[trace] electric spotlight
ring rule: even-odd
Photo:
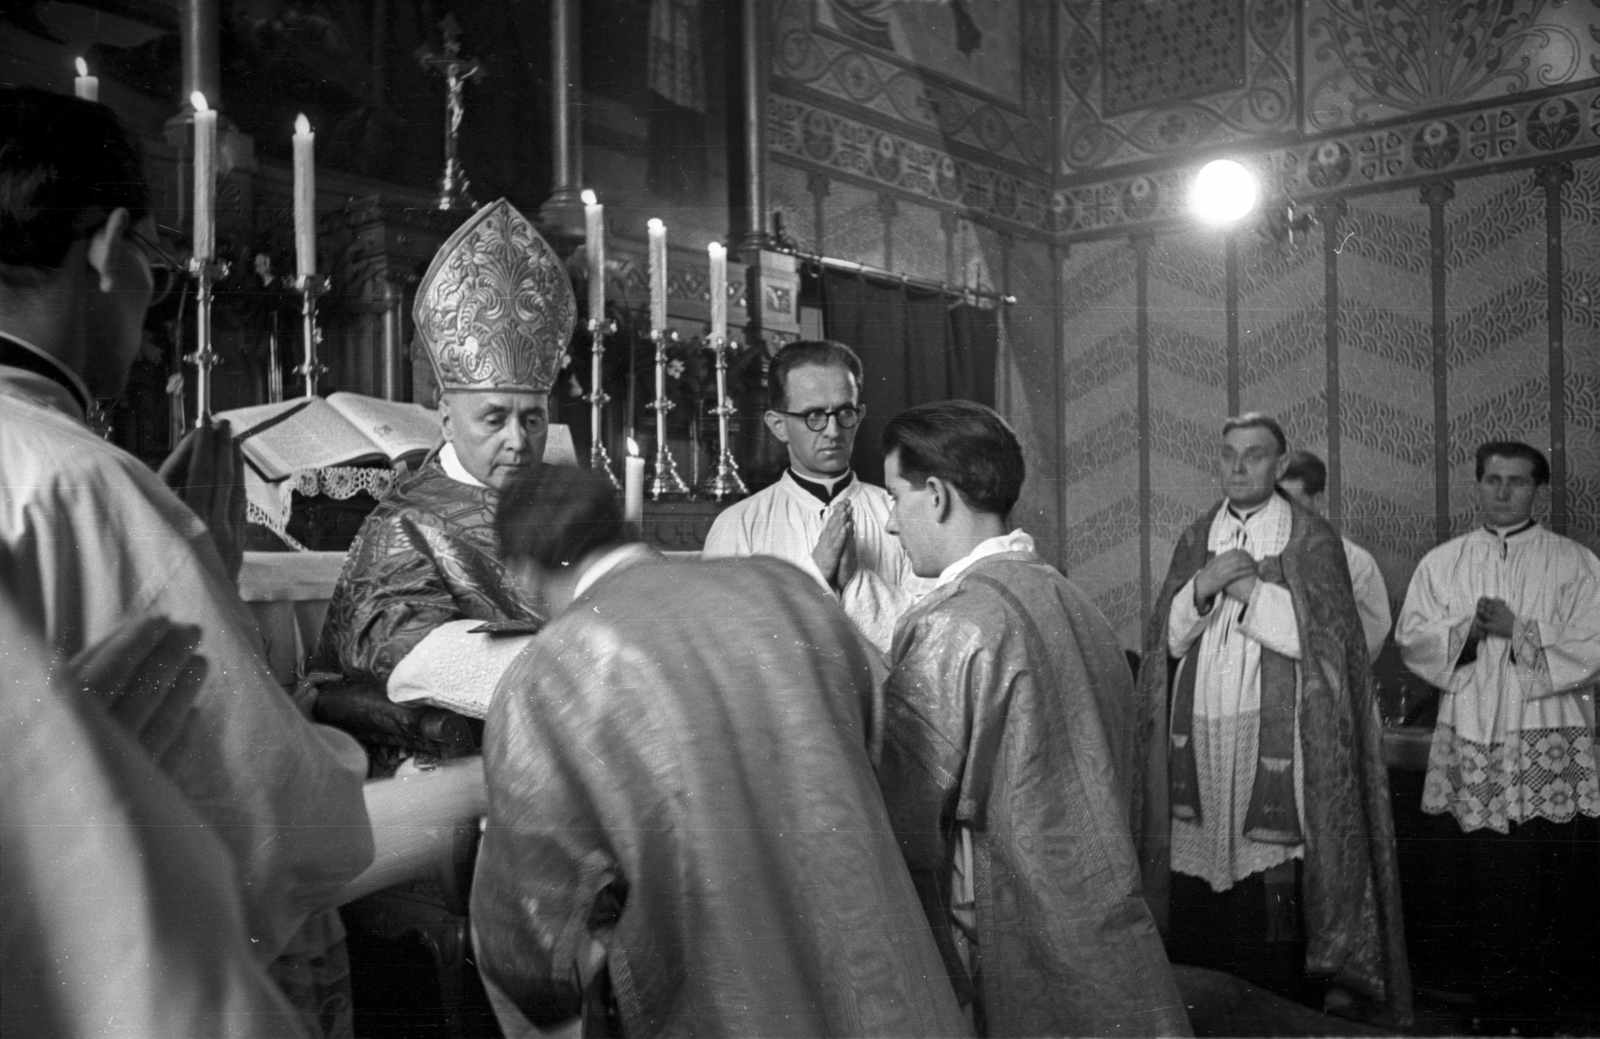
[[[1246,167],[1234,160],[1220,159],[1208,163],[1201,169],[1194,182],[1190,196],[1191,209],[1199,219],[1210,224],[1223,224],[1235,221],[1249,213],[1256,204],[1258,193],[1256,179]]]

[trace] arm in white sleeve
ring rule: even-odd
[[[863,635],[885,655],[890,651],[894,630],[900,616],[916,603],[916,596],[865,567],[860,567],[839,595],[841,605]],[[807,571],[820,575],[813,564]]]
[[[1250,596],[1240,628],[1248,636],[1267,648],[1291,659],[1300,660],[1302,654],[1295,610],[1291,593],[1287,587],[1258,579]]]
[[[1545,695],[1570,691],[1593,683],[1600,670],[1600,564],[1587,552],[1573,567],[1571,581],[1560,590],[1555,607],[1558,617],[1534,620],[1519,617],[1514,626],[1512,645],[1518,668],[1533,680],[1534,695]]]
[[[1192,577],[1174,595],[1169,613],[1167,637],[1169,655],[1176,658],[1182,658],[1217,613],[1215,600],[1210,611],[1202,614],[1194,602],[1194,581]]]
[[[1450,609],[1444,590],[1439,587],[1436,570],[1425,559],[1414,574],[1395,629],[1395,638],[1407,667],[1430,684],[1444,691],[1451,691],[1456,665],[1466,645],[1474,617],[1476,601],[1464,613]]]
[[[1375,660],[1382,648],[1392,626],[1392,617],[1387,590],[1382,574],[1371,555],[1362,550],[1349,551],[1348,547],[1346,553],[1352,580],[1352,588],[1369,654],[1369,660]]]
[[[390,700],[397,703],[427,704],[481,719],[486,716],[492,696],[503,673],[536,635],[499,635],[471,631],[483,622],[474,620],[447,622],[434,629],[396,665],[387,682],[386,690]]]

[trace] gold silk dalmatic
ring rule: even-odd
[[[1128,819],[1135,719],[1132,673],[1109,625],[1085,595],[1032,551],[1009,551],[982,558],[912,608],[897,627],[886,693],[880,778],[885,800],[935,934],[970,999],[981,1036],[1188,1035],[1189,1020],[1145,899]],[[974,940],[963,966],[953,934],[952,883],[964,829],[970,836],[974,923],[961,921]]]
[[[491,807],[473,888],[472,911],[480,971],[525,1020],[543,1028],[577,1015],[586,995],[606,995],[629,1039],[653,1036],[950,1036],[968,1033],[893,835],[866,750],[863,704],[872,694],[868,651],[837,604],[800,570],[773,558],[688,563],[639,563],[607,572],[539,635],[502,680],[489,712],[484,752]]]

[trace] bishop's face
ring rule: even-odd
[[[471,475],[495,490],[503,489],[522,469],[542,461],[548,434],[548,395],[543,393],[494,391],[457,391],[446,394],[441,402],[440,415],[444,435],[453,446],[462,465]]]

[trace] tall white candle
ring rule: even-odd
[[[595,193],[591,190],[584,190],[581,197],[585,205],[586,252],[588,264],[588,291],[589,317],[598,322],[605,319],[605,251],[603,205],[598,203]]]
[[[294,228],[298,273],[303,278],[314,274],[316,270],[316,225],[314,135],[306,115],[300,114],[296,120],[296,128],[293,139],[294,175]]]
[[[624,504],[624,521],[634,524],[636,529],[642,525],[644,489],[644,476],[645,462],[639,453],[638,444],[630,437],[628,443],[629,453],[625,459]]]
[[[209,109],[204,95],[196,90],[190,99],[194,109],[194,172],[193,251],[196,258],[206,262],[215,257],[215,217],[217,113]]]
[[[727,334],[727,249],[721,242],[713,242],[708,245],[710,300],[710,332],[713,343],[725,343]]]
[[[75,61],[77,73],[75,80],[75,94],[78,98],[93,102],[98,102],[98,77],[89,75],[86,61],[81,57],[77,57]]]
[[[659,219],[652,218],[648,224],[651,331],[664,331],[667,326],[667,253],[665,224]]]

